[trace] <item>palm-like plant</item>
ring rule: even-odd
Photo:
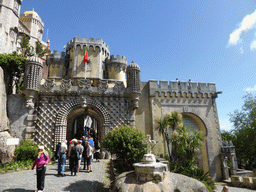
[[[171,141],[171,135],[168,133],[172,132],[172,134],[177,134],[176,128],[177,130],[181,130],[183,127],[184,126],[182,122],[182,115],[179,113],[175,111],[176,112],[168,113],[162,118],[156,120],[156,125],[155,129],[159,132],[159,134],[163,136],[164,142],[166,142],[169,158],[171,158],[171,151],[170,147]]]

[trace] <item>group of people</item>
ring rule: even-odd
[[[100,144],[97,138],[94,138],[89,135],[89,137],[85,136],[82,137],[81,140],[73,139],[68,143],[66,139],[56,146],[56,151],[55,155],[58,159],[58,175],[65,176],[64,171],[65,173],[66,160],[69,159],[69,168],[71,172],[71,176],[75,176],[79,172],[82,160],[83,158],[84,165],[83,169],[88,172],[92,172],[92,166],[91,164],[93,159],[95,158],[97,163],[98,161],[99,163]],[[39,146],[35,161],[32,167],[32,171],[36,166],[37,178],[37,191],[43,191],[44,187],[45,174],[46,170],[46,166],[50,160],[47,152],[43,146]]]
[[[65,170],[66,158],[67,156],[69,159],[69,167],[71,172],[71,176],[75,176],[79,171],[83,159],[84,165],[83,169],[88,171],[86,172],[92,172],[92,168],[91,163],[93,158],[95,158],[97,163],[99,161],[100,145],[98,140],[95,136],[94,140],[90,135],[89,137],[85,136],[84,136],[80,139],[82,140],[72,139],[68,144],[66,140],[65,140],[61,143],[59,149],[58,148],[59,153],[58,160],[58,174],[61,176],[65,176],[64,174]]]

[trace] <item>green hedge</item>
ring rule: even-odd
[[[104,138],[102,142],[103,147],[112,154],[116,155],[117,159],[121,165],[125,170],[129,170],[133,169],[133,168],[132,164],[137,162],[141,162],[141,161],[143,157],[146,152],[146,145],[142,143],[145,141],[145,137],[143,133],[136,129],[130,126],[124,125],[126,126],[120,126],[108,132],[106,136]]]
[[[25,161],[30,160],[34,161],[35,159],[36,154],[38,150],[38,146],[31,140],[22,140],[20,144],[19,144],[15,150],[14,157],[15,155],[15,160],[18,161]]]

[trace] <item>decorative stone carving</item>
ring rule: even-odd
[[[34,100],[33,96],[29,96],[27,99],[26,103],[26,107],[30,109],[34,109],[34,101],[32,100]]]
[[[105,92],[108,88],[108,81],[104,80],[100,80],[100,82],[98,86],[98,91],[101,92]]]
[[[88,102],[89,98],[86,96],[81,96],[80,99],[81,99],[81,103],[82,107],[87,107],[88,106]]]
[[[61,89],[66,90],[70,89],[70,88],[72,85],[71,79],[65,80],[66,79],[62,79],[62,81],[61,86],[60,84]]]
[[[152,143],[154,145],[156,145],[156,141],[152,140],[151,139],[151,135],[149,134],[147,134],[147,141],[146,139],[145,144],[147,144],[147,154],[151,154],[151,148],[152,146],[151,147]]]
[[[91,80],[87,79],[81,79],[83,80],[79,80],[79,86],[78,84],[79,88],[84,89],[89,89],[91,86],[91,82],[92,84]]]
[[[50,90],[53,89],[53,88],[55,84],[55,79],[45,79],[46,82],[43,84],[43,86],[46,90]]]
[[[124,91],[125,88],[123,82],[116,82],[114,88],[113,87],[114,92],[118,92],[119,93],[123,91]]]

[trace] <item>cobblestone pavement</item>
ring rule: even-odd
[[[45,187],[44,191],[47,192],[71,191],[96,192],[105,192],[110,191],[108,187],[110,183],[109,174],[109,160],[102,160],[99,162],[92,162],[92,171],[94,172],[88,173],[82,169],[84,164],[81,165],[80,171],[76,176],[72,176],[66,164],[66,173],[65,171],[66,176],[62,177],[58,176],[57,171],[57,164],[47,166],[46,174],[45,179]],[[32,192],[36,190],[36,169],[23,171],[4,174],[0,174],[0,192]]]
[[[216,188],[217,186],[216,192],[221,192],[222,189],[224,185],[227,185],[229,189],[229,192],[255,192],[255,190],[248,189],[244,188],[240,188],[228,186],[227,184],[223,183],[217,183]]]

